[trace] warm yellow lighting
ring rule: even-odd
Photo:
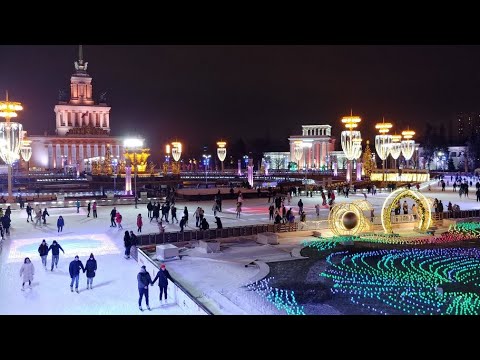
[[[2,117],[6,118],[6,121],[9,122],[9,119],[17,117],[19,115],[15,112],[23,110],[21,103],[17,102],[13,102],[8,100],[8,91],[6,94],[6,100],[4,101],[0,101],[0,117]]]
[[[402,134],[403,138],[407,139],[408,140],[412,139],[415,134],[415,132],[411,130],[405,130],[407,131],[403,131]]]
[[[171,149],[170,151],[170,146],[168,143],[166,146],[166,154],[170,154],[170,153]]]
[[[400,135],[398,135],[394,134],[396,135],[391,135],[392,139],[392,142],[395,143],[400,142],[402,138],[402,136]]]
[[[345,126],[346,128],[351,130],[359,126],[357,124],[361,122],[361,118],[359,116],[355,116],[351,115],[350,116],[346,116],[342,117],[342,123],[346,125]]]
[[[225,148],[227,143],[223,141],[219,141],[218,143],[217,141],[217,146],[220,148]]]
[[[394,126],[390,123],[386,122],[385,124],[384,119],[382,123],[377,123],[375,126],[375,127],[379,132],[381,134],[385,134],[389,132],[389,130]]]
[[[179,152],[181,152],[182,148],[182,144],[179,142],[172,142],[172,147],[178,149]]]

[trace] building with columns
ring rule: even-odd
[[[32,141],[32,156],[30,162],[30,168],[34,170],[59,169],[71,168],[77,171],[88,170],[92,159],[105,156],[108,147],[110,147],[111,156],[123,161],[123,138],[110,136],[110,107],[106,105],[105,93],[100,99],[99,103],[95,104],[92,95],[92,78],[87,72],[88,62],[83,61],[82,45],[79,49],[79,60],[74,62],[75,71],[71,77],[69,100],[62,97],[54,109],[56,120],[56,128],[55,135],[28,135],[28,139]]]
[[[318,169],[327,168],[328,155],[334,150],[335,144],[335,138],[331,136],[331,125],[302,125],[302,135],[293,135],[289,137],[290,147],[290,161],[297,162],[295,155],[295,150],[296,144],[302,143],[302,156],[299,162],[299,168]]]

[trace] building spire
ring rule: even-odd
[[[82,45],[79,45],[79,64],[83,64],[83,49]]]
[[[83,46],[81,45],[79,45],[79,56],[78,61],[76,61],[74,62],[76,73],[76,75],[84,76],[87,75],[86,70],[87,70],[88,62],[84,62],[83,57]]]

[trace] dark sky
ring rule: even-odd
[[[167,140],[180,139],[191,152],[200,152],[201,145],[208,144],[213,149],[215,141],[222,137],[230,143],[242,137],[246,140],[268,137],[283,140],[287,151],[287,136],[300,133],[301,124],[329,124],[334,126],[334,135],[339,136],[341,116],[352,111],[363,118],[360,128],[365,138],[372,136],[374,124],[384,116],[395,124],[399,132],[408,125],[421,133],[427,121],[446,124],[458,111],[479,111],[480,79],[480,46],[378,46],[319,46],[228,46],[212,45],[204,46],[84,45],[84,59],[89,62],[88,73],[92,76],[96,101],[101,91],[108,90],[108,103],[112,106],[110,123],[113,135],[139,134],[145,136],[154,152],[160,152]],[[35,46],[0,46],[0,92],[8,89],[13,100],[21,101],[25,108],[19,119],[30,134],[52,133],[55,125],[53,108],[57,101],[59,89],[69,90],[69,81],[78,52],[77,45]]]

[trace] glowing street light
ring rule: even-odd
[[[202,157],[204,158],[203,162],[205,169],[205,174],[206,188],[208,187],[207,176],[207,171],[210,161],[211,155],[203,154]]]
[[[347,166],[347,170],[346,179],[350,184],[351,180],[351,171],[352,165],[351,161],[358,159],[360,157],[362,148],[361,147],[361,132],[353,129],[357,128],[359,123],[361,122],[361,118],[358,116],[353,116],[352,112],[351,110],[351,115],[342,117],[342,122],[348,130],[342,131],[341,136],[341,143],[343,151],[348,161]]]
[[[404,157],[407,162],[411,159],[414,153],[415,149],[415,141],[413,140],[412,139],[415,134],[415,132],[409,129],[407,130],[402,132],[402,135],[405,140],[402,141],[402,153]]]
[[[394,166],[396,170],[396,166],[397,168],[396,162],[400,155],[401,155],[402,147],[401,141],[402,137],[403,136],[399,135],[394,134],[396,135],[391,135],[392,139],[392,143],[390,145],[390,154],[394,160],[395,165]]]
[[[297,162],[297,169],[301,168],[300,167],[299,161],[300,161],[303,155],[303,141],[299,140],[295,140],[297,141],[294,141],[294,157]]]
[[[227,150],[226,149],[226,145],[227,143],[223,141],[219,141],[218,143],[217,141],[217,155],[219,159],[221,162],[221,167],[222,173],[224,170],[224,161],[226,157]]]
[[[388,131],[394,126],[390,123],[385,123],[384,117],[382,123],[376,123],[375,128],[379,131],[380,135],[375,135],[375,146],[376,152],[379,157],[382,161],[382,167],[383,171],[382,176],[382,181],[386,180],[385,179],[385,161],[390,153],[392,141],[392,135],[387,135]]]
[[[23,131],[23,125],[17,122],[11,122],[10,119],[18,116],[17,111],[23,110],[21,103],[9,101],[7,92],[5,101],[0,101],[0,117],[5,117],[5,122],[0,123],[0,156],[7,165],[8,169],[8,197],[7,201],[11,203],[14,201],[12,189],[12,164],[20,158],[20,151],[23,139],[24,132]]]
[[[171,152],[173,157],[176,162],[178,162],[181,156],[182,150],[182,144],[179,142],[172,142],[172,148]]]

